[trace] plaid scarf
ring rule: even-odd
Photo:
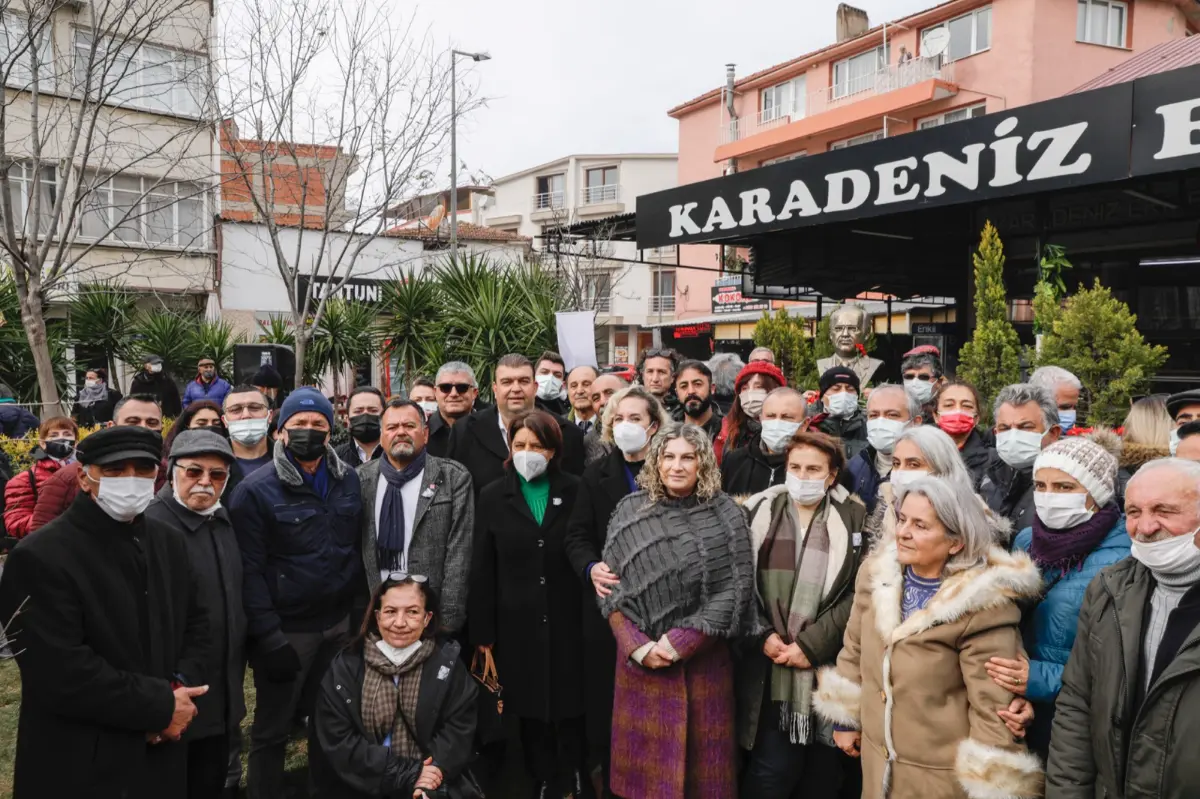
[[[819,506],[802,541],[798,540],[796,517],[791,511],[791,501],[788,493],[780,493],[772,503],[770,528],[758,555],[757,567],[759,591],[773,628],[787,645],[793,643],[797,635],[814,622],[818,614],[829,562],[830,539],[827,524],[831,506],[827,497]],[[781,730],[788,732],[791,743],[806,744],[811,740],[811,702],[814,677],[814,669],[799,669],[771,664],[771,700],[779,705]]]
[[[363,652],[365,665],[361,704],[365,729],[373,736],[376,743],[381,743],[390,736],[390,748],[398,757],[417,759],[422,757],[421,748],[408,731],[405,716],[414,729],[423,663],[434,654],[435,644],[432,639],[425,640],[417,651],[398,667],[375,645],[380,639],[377,634],[370,634],[364,643]]]

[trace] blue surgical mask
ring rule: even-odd
[[[1077,409],[1060,409],[1058,415],[1060,424],[1064,432],[1074,427],[1077,420]]]

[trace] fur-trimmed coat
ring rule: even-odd
[[[862,731],[863,799],[1034,799],[1043,795],[1043,774],[1039,759],[1013,740],[996,711],[1007,706],[1014,696],[993,682],[984,667],[990,657],[1016,658],[1021,651],[1019,600],[1037,596],[1042,582],[1036,567],[1025,553],[1012,554],[994,546],[986,563],[948,576],[924,608],[901,621],[903,579],[895,542],[887,541],[864,562],[858,576],[854,603],[837,665],[820,670],[814,704],[818,713],[838,725]]]

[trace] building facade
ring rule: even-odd
[[[485,226],[529,238],[544,262],[562,273],[580,308],[596,312],[597,358],[601,364],[635,362],[639,353],[653,345],[654,334],[649,325],[672,320],[686,298],[677,291],[675,262],[677,253],[672,246],[640,253],[632,242],[609,240],[602,220],[633,213],[636,196],[676,186],[677,160],[675,154],[581,154],[568,156],[493,180],[492,195],[475,204]],[[597,222],[595,235],[585,240],[560,234],[561,230],[578,222]]]

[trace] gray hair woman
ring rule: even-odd
[[[720,491],[719,472],[709,439],[698,426],[670,424],[655,437],[638,480],[643,489],[620,500],[610,522],[603,558],[620,580],[599,604],[608,619],[617,643],[610,783],[612,792],[628,799],[691,796],[733,796],[737,795],[733,705],[733,665],[728,640],[761,631],[754,596],[755,572],[745,516],[736,503]]]
[[[969,483],[955,478],[922,477],[900,491],[899,523],[894,539],[883,543],[860,568],[853,606],[836,666],[821,669],[814,707],[835,725],[834,741],[848,754],[862,757],[865,795],[899,799],[939,797],[1036,799],[1044,794],[1040,761],[1017,742],[997,712],[1010,704],[1014,695],[991,679],[985,667],[991,657],[1016,658],[1021,652],[1019,601],[1038,597],[1042,583],[1037,569],[1025,553],[1009,553],[995,543],[994,519],[976,499]]]

